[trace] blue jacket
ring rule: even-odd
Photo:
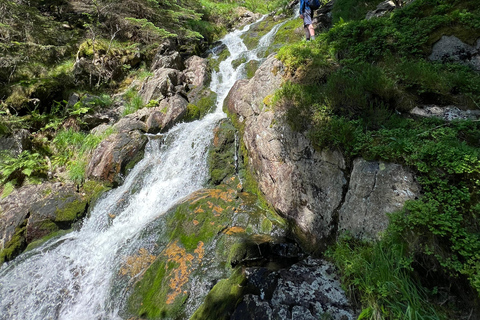
[[[308,3],[307,0],[300,0],[300,8],[299,12],[301,15],[306,11],[304,10],[308,7]]]

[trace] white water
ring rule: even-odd
[[[3,265],[0,271],[0,319],[5,320],[64,319],[70,320],[97,319],[120,319],[118,312],[123,302],[110,301],[114,274],[124,260],[123,252],[129,252],[126,248],[135,247],[135,243],[143,229],[156,218],[164,213],[182,198],[203,187],[207,178],[207,166],[206,161],[207,151],[213,137],[213,129],[219,120],[225,117],[222,108],[223,102],[233,84],[242,76],[241,67],[234,69],[231,62],[243,56],[248,56],[247,60],[258,59],[257,52],[249,52],[239,37],[248,30],[248,26],[241,30],[232,32],[222,40],[232,55],[220,64],[220,71],[212,74],[211,89],[218,94],[216,110],[201,120],[190,123],[177,125],[164,135],[162,145],[157,138],[150,140],[146,148],[145,156],[128,175],[123,185],[109,192],[96,205],[80,230],[49,241],[40,247],[20,256],[12,262]],[[272,32],[259,41],[265,47],[272,38]],[[115,215],[114,220],[108,215]]]

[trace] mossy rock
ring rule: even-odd
[[[218,319],[229,319],[236,306],[241,300],[243,296],[246,279],[245,275],[243,273],[241,268],[237,268],[229,278],[220,280],[212,289],[206,297],[204,302],[198,310],[192,315],[191,320]]]
[[[210,184],[217,185],[221,183],[228,183],[228,177],[232,177],[235,175],[236,167],[236,147],[235,143],[236,135],[236,130],[228,120],[224,120],[214,129],[214,136],[213,145],[209,151],[208,159],[210,174]]]
[[[229,277],[233,272],[232,261],[238,262],[251,258],[258,259],[259,253],[257,243],[251,239],[259,239],[256,235],[262,231],[261,222],[268,217],[256,204],[254,196],[245,194],[238,189],[221,185],[213,189],[200,190],[159,219],[165,219],[164,234],[158,236],[157,248],[161,248],[153,262],[138,280],[128,301],[127,316],[136,316],[147,319],[188,317],[201,305],[206,294],[218,280]],[[273,229],[280,226],[272,220]],[[266,239],[270,240],[270,236],[266,235]],[[208,311],[201,311],[201,315]]]

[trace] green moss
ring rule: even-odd
[[[52,221],[52,224],[48,227],[50,227],[51,233],[50,233],[42,238],[31,242],[28,245],[25,250],[25,252],[35,249],[35,248],[39,247],[49,240],[53,238],[60,237],[72,231],[71,229],[67,230],[58,230],[58,228]],[[53,230],[57,230],[58,231],[53,231]]]
[[[27,220],[25,220],[23,224],[19,226],[15,229],[15,233],[10,240],[5,244],[4,249],[0,251],[0,265],[7,261],[11,261],[25,249],[26,245],[26,241],[25,237]]]
[[[56,210],[55,213],[55,219],[54,221],[59,223],[66,222],[74,222],[84,214],[86,209],[87,203],[86,201],[78,200],[74,200],[66,203],[63,207]],[[70,201],[67,198],[66,201]]]
[[[263,233],[269,234],[272,231],[273,225],[271,221],[269,219],[265,218],[262,222],[261,228]]]
[[[221,51],[222,52],[218,55],[219,56],[214,58],[213,56],[209,57],[208,61],[210,69],[218,72],[220,63],[225,60],[231,55],[228,49],[226,48]]]
[[[216,284],[206,297],[204,302],[197,310],[190,319],[193,320],[216,319],[228,319],[231,314],[235,309],[236,305],[240,302],[244,291],[244,285],[246,281],[245,275],[243,273],[241,268],[237,268],[230,278],[221,280]]]
[[[210,182],[214,185],[222,183],[227,177],[231,177],[235,175],[235,139],[236,129],[228,122],[223,121],[216,129],[213,146],[209,151],[208,161],[210,173]]]

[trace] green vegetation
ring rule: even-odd
[[[426,58],[430,53],[431,47],[444,33],[453,34],[471,45],[480,35],[480,10],[475,1],[417,0],[385,17],[362,21],[366,9],[376,5],[375,1],[339,1],[334,9],[334,27],[310,43],[298,43],[283,47],[278,56],[285,64],[292,81],[288,82],[278,91],[273,100],[276,107],[286,110],[285,118],[292,128],[307,134],[317,149],[327,148],[341,150],[349,163],[356,157],[400,163],[414,169],[424,194],[418,200],[407,202],[403,210],[392,214],[389,228],[379,242],[367,243],[346,237],[330,250],[330,256],[340,268],[346,286],[358,299],[363,309],[361,319],[429,319],[458,318],[458,313],[476,304],[480,296],[479,249],[480,238],[479,211],[480,151],[480,128],[478,122],[463,120],[448,122],[438,119],[415,119],[404,115],[418,104],[455,105],[465,109],[476,109],[480,100],[480,75],[467,66],[456,63],[429,62]],[[432,304],[448,298],[451,303],[442,307]],[[461,297],[468,307],[455,303],[452,296]]]

